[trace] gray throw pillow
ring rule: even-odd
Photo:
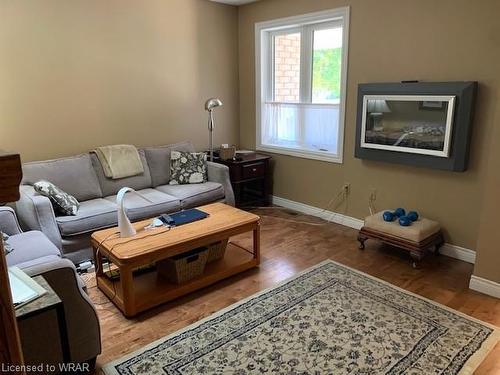
[[[207,182],[207,167],[206,160],[207,158],[205,153],[195,153],[179,151],[171,151],[170,178],[169,185],[186,184],[192,184]]]
[[[45,180],[41,180],[34,184],[34,188],[36,192],[49,198],[53,206],[55,211],[64,215],[69,216],[69,215],[74,216],[76,215],[79,207],[79,203],[77,199],[71,195],[65,192],[50,182]]]
[[[2,232],[2,236],[4,245],[4,251],[5,255],[6,255],[13,251],[13,249],[11,245],[8,241],[9,237],[8,235]]]

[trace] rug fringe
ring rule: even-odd
[[[467,361],[463,366],[458,375],[472,375],[495,347],[500,340],[500,330],[495,330],[482,344],[480,349],[470,357]]]

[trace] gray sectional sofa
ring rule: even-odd
[[[129,218],[134,221],[218,201],[234,205],[234,196],[229,177],[229,169],[224,165],[208,162],[208,181],[202,184],[182,185],[169,185],[170,171],[170,152],[173,150],[195,152],[192,145],[189,141],[170,145],[143,148],[139,150],[144,169],[144,174],[115,180],[105,177],[103,169],[95,153],[89,153],[60,159],[26,163],[23,166],[23,180],[20,188],[21,198],[16,204],[16,213],[24,229],[42,231],[61,251],[63,255],[76,263],[90,259],[92,255],[90,241],[91,233],[100,229],[117,225],[117,215],[116,194],[123,186],[131,187],[145,196],[155,203],[147,202],[133,195],[128,195],[125,202]],[[32,185],[42,179],[48,180],[78,199],[80,206],[76,216],[56,216],[49,199],[36,193]]]

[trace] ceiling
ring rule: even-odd
[[[254,2],[258,1],[260,0],[211,0],[211,1],[228,4],[232,5],[236,5],[236,6]]]

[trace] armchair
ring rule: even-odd
[[[95,364],[95,359],[101,351],[100,332],[99,320],[93,305],[85,291],[85,286],[77,274],[74,264],[70,260],[61,258],[59,249],[41,232],[37,231],[22,232],[13,209],[4,205],[0,210],[0,230],[4,232],[10,236],[9,240],[14,250],[6,256],[7,263],[10,267],[15,265],[31,276],[42,275],[58,295],[63,302],[65,313],[71,362]],[[40,350],[47,351],[54,350],[49,339],[39,345]]]
[[[55,214],[51,203],[48,197],[37,194],[32,186],[28,185],[20,185],[20,198],[16,203],[16,212],[20,217],[23,227],[41,231],[54,243],[60,251],[62,247],[62,239],[55,218]]]
[[[5,206],[0,206],[0,231],[10,236],[15,235],[22,233],[22,230],[18,223],[16,215],[13,209],[9,207]]]

